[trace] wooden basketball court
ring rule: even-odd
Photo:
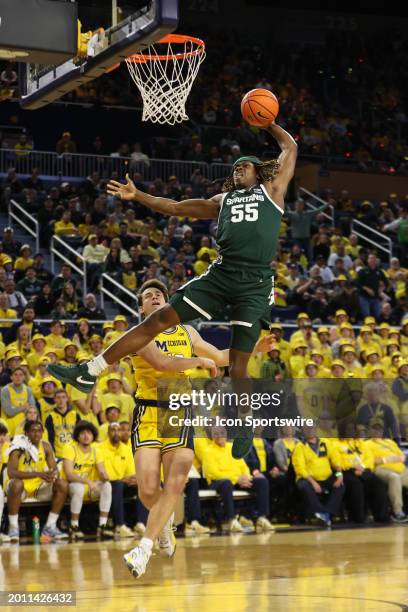
[[[174,560],[164,559],[158,555],[152,558],[147,574],[138,580],[132,578],[122,561],[122,554],[131,547],[133,541],[68,543],[41,545],[3,545],[0,550],[1,591],[72,590],[77,594],[77,610],[117,611],[165,612],[197,610],[215,612],[272,610],[277,611],[379,611],[408,610],[408,525],[384,528],[276,533],[256,535],[216,536],[180,539]],[[41,606],[41,610],[54,608]]]

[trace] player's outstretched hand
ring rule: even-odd
[[[202,368],[207,369],[209,370],[212,377],[216,377],[218,372],[217,366],[216,366],[215,362],[211,359],[203,357],[200,357],[200,364]]]
[[[116,181],[112,180],[108,183],[107,188],[107,192],[111,195],[119,197],[123,200],[134,200],[137,193],[137,189],[133,181],[130,179],[129,174],[126,174],[126,179],[127,183],[125,185]]]

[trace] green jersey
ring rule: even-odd
[[[281,219],[283,212],[277,204],[271,199],[263,185],[257,185],[250,188],[237,190],[224,194],[221,203],[221,207],[218,220],[217,239],[222,264],[236,268],[247,267],[262,269],[269,268],[271,261],[275,258],[279,235]]]

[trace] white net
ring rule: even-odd
[[[189,119],[185,109],[186,101],[201,64],[205,57],[205,50],[203,42],[192,38],[181,43],[161,42],[149,47],[141,54],[125,59],[131,77],[141,93],[143,101],[143,110],[142,121],[150,121],[156,123],[173,125]],[[163,53],[159,46],[165,48]]]

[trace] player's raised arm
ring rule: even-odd
[[[269,194],[280,207],[284,208],[284,198],[289,184],[294,174],[297,156],[297,144],[291,135],[284,129],[273,122],[269,127],[265,128],[276,140],[282,151],[278,159],[280,167],[278,173],[272,180],[264,184]]]
[[[127,183],[123,184],[113,180],[108,183],[107,188],[108,193],[124,200],[132,201],[136,201],[157,212],[171,216],[190,216],[199,219],[210,219],[217,218],[220,209],[221,193],[208,200],[202,199],[191,199],[180,202],[168,198],[154,197],[137,189],[134,183],[126,173],[126,179]]]
[[[204,340],[199,333],[199,332],[189,325],[185,327],[187,329],[192,341],[194,352],[197,356],[212,359],[218,367],[222,367],[230,365],[230,353],[229,349],[225,349],[221,350]],[[253,350],[253,354],[261,352],[266,352],[270,351],[274,343],[274,338],[271,334],[267,336],[264,336],[258,340]]]

